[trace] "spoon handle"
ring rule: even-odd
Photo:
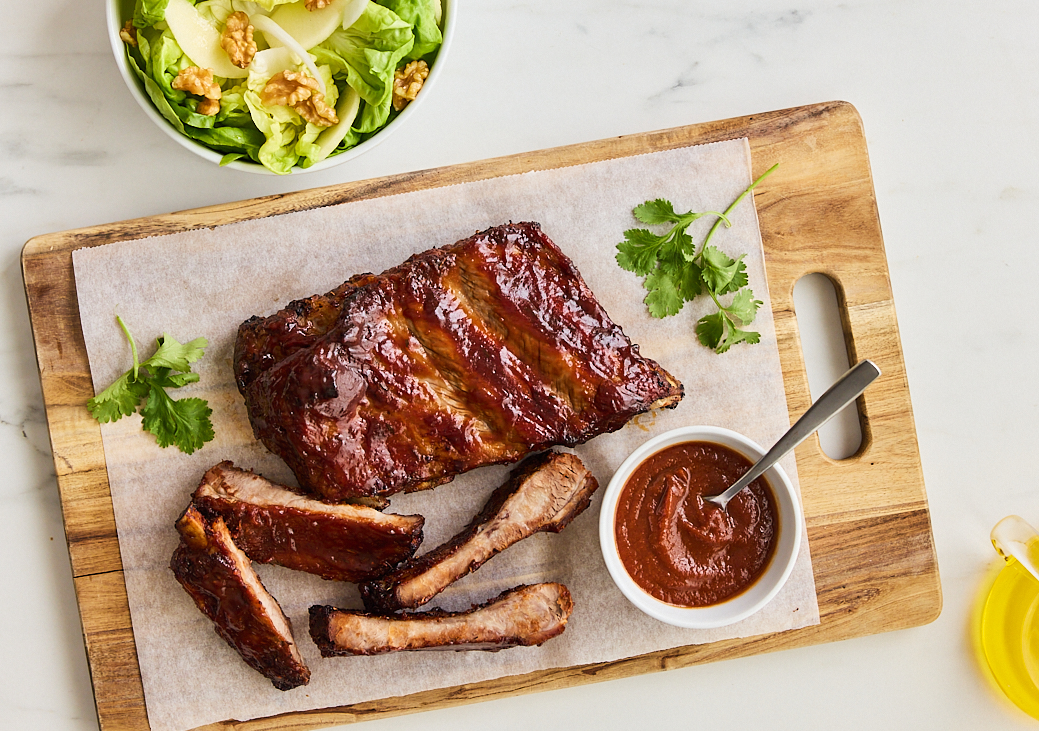
[[[750,470],[734,484],[719,495],[708,499],[724,507],[736,494],[771,467],[782,458],[859,396],[881,373],[875,364],[868,360],[863,360],[847,372],[827,390]]]

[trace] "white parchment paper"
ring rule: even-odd
[[[615,660],[667,648],[792,629],[818,623],[819,616],[806,534],[796,567],[784,590],[760,613],[734,626],[711,630],[683,630],[649,619],[629,604],[611,582],[598,548],[597,521],[602,489],[586,512],[559,535],[539,534],[517,544],[442,594],[431,606],[462,610],[521,583],[561,580],[573,593],[576,607],[565,633],[539,648],[515,648],[495,653],[401,653],[391,656],[322,659],[308,635],[308,607],[318,602],[360,608],[356,588],[272,566],[258,566],[261,578],[289,616],[313,678],[308,686],[281,693],[251,669],[218,637],[167,569],[178,538],[173,525],[206,469],[224,458],[290,485],[297,484],[283,463],[253,438],[242,399],[233,383],[231,360],[236,327],[249,316],[271,314],[290,300],[328,291],[358,271],[382,271],[427,248],[449,244],[485,228],[509,221],[534,220],[573,260],[604,307],[648,357],[655,359],[685,384],[686,397],[676,410],[642,416],[617,433],[601,436],[576,449],[604,487],[627,454],[650,437],[677,426],[707,423],[732,428],[767,446],[789,427],[756,213],[748,198],[734,213],[732,229],[722,229],[711,242],[731,254],[746,252],[750,284],[763,305],[755,323],[762,342],[717,355],[697,343],[692,328],[710,303],[689,304],[677,317],[654,321],[645,309],[641,279],[616,266],[614,246],[635,223],[631,207],[658,196],[672,200],[679,210],[723,210],[751,181],[749,144],[737,140],[374,199],[203,230],[77,250],[74,263],[81,318],[95,388],[98,393],[130,366],[130,350],[114,319],[120,313],[139,341],[143,359],[154,350],[154,338],[166,332],[183,342],[201,335],[211,341],[205,357],[196,367],[202,381],[175,394],[209,399],[217,438],[191,457],[156,445],[136,416],[101,427],[149,722],[155,731],[184,731],[207,723],[343,705],[549,668]],[[507,468],[489,466],[425,493],[393,497],[389,511],[426,515],[424,553],[463,527],[507,473]],[[797,485],[796,464],[792,455],[782,465]],[[690,232],[701,241],[710,222],[697,222]]]

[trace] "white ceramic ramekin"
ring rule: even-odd
[[[626,482],[637,466],[654,453],[678,443],[696,441],[713,442],[731,448],[747,457],[753,464],[767,451],[745,436],[727,429],[711,426],[689,426],[669,431],[649,440],[634,451],[617,470],[606,489],[600,515],[599,533],[601,549],[608,569],[615,583],[628,600],[644,613],[666,623],[687,628],[713,628],[735,623],[757,612],[776,596],[792,572],[799,551],[804,519],[796,491],[782,468],[777,465],[768,470],[764,476],[772,489],[778,513],[779,535],[774,554],[768,567],[755,583],[739,594],[718,604],[701,607],[686,607],[669,604],[652,596],[641,588],[626,571],[618,553],[615,529],[619,496]]]

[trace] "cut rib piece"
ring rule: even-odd
[[[424,519],[421,515],[395,515],[356,505],[331,505],[299,495],[252,472],[236,468],[226,460],[207,471],[193,497],[194,504],[208,518],[223,517],[236,545],[251,559],[263,563],[276,563],[285,567],[318,575],[326,579],[356,582],[380,576],[411,556],[421,542]]]
[[[415,608],[427,602],[453,582],[479,568],[484,562],[511,545],[539,531],[558,532],[587,507],[598,483],[575,454],[549,452],[529,459],[514,471],[507,482],[494,491],[483,509],[466,528],[450,540],[420,557],[410,560],[382,578],[361,584],[360,589],[366,609],[375,612],[390,612],[405,608]]]
[[[205,616],[212,620],[217,634],[239,653],[246,663],[269,679],[277,690],[288,690],[309,683],[310,674],[294,641],[290,624],[277,602],[265,589],[247,557],[235,546],[224,522],[218,518],[212,522],[207,521],[194,506],[189,506],[176,525],[182,540],[171,558],[170,567],[177,579]]]
[[[370,655],[409,650],[445,649],[450,650],[498,650],[516,646],[539,645],[563,632],[573,608],[571,594],[563,584],[543,583],[510,589],[488,603],[455,613],[436,611],[383,616],[319,605],[310,607],[310,632],[323,657],[342,655]]]
[[[381,275],[361,275],[334,292],[264,320],[243,323],[236,346],[236,370],[256,437],[289,464],[303,488],[333,502],[428,488],[481,465],[512,462],[555,445],[572,446],[623,426],[632,417],[653,408],[675,406],[682,397],[682,385],[655,362],[645,358],[603,310],[572,263],[534,222],[495,227],[451,246],[425,251]],[[338,319],[329,328],[330,312],[338,308]]]

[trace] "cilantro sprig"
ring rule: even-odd
[[[777,168],[776,164],[758,178],[723,212],[714,211],[677,213],[672,203],[663,199],[648,201],[634,208],[633,215],[638,221],[651,226],[672,225],[662,236],[644,227],[624,231],[625,242],[618,243],[616,259],[619,267],[643,277],[647,294],[644,300],[652,317],[663,318],[677,314],[686,303],[706,292],[718,310],[699,319],[695,329],[699,342],[722,354],[739,342],[758,343],[761,335],[746,328],[752,323],[762,302],[755,298],[749,286],[743,254],[734,259],[709,242],[721,225],[732,226],[729,216],[739,203],[767,176]],[[692,223],[705,216],[715,216],[716,220],[701,245],[697,248],[687,230]]]
[[[136,342],[121,317],[117,316],[116,320],[130,343],[133,360],[133,366],[107,388],[87,403],[89,411],[99,423],[112,422],[139,411],[142,417],[142,428],[155,436],[158,444],[164,448],[174,444],[184,453],[191,454],[215,437],[210,417],[213,411],[205,400],[193,397],[176,400],[167,394],[166,389],[181,387],[199,381],[199,374],[191,372],[190,364],[202,358],[209,341],[201,337],[182,345],[167,333],[157,339],[157,349],[151,357],[140,363]]]

